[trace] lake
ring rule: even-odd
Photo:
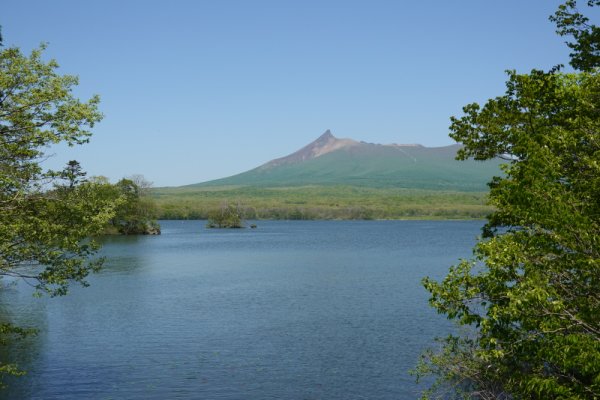
[[[0,393],[1,398],[17,399],[416,399],[419,389],[407,371],[414,367],[422,350],[433,343],[433,338],[450,332],[451,324],[427,305],[428,294],[419,283],[424,276],[442,278],[453,263],[470,255],[483,221],[257,221],[258,229],[228,230],[207,230],[203,221],[162,221],[162,236],[106,237],[102,253],[108,258],[104,271],[90,277],[88,289],[73,285],[68,297],[35,299],[24,284],[3,289],[0,306],[17,324],[39,327],[39,335],[2,354],[18,360],[28,375],[8,381],[10,387]]]

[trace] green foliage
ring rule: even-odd
[[[54,61],[45,62],[41,58],[43,47],[26,56],[17,47],[0,50],[0,277],[21,278],[35,287],[38,295],[45,293],[53,296],[66,294],[70,283],[75,282],[85,285],[87,275],[101,266],[103,260],[93,257],[99,247],[90,237],[99,233],[114,214],[116,201],[99,196],[97,183],[79,181],[82,173],[76,164],[70,165],[69,186],[62,186],[59,181],[62,173],[44,170],[40,162],[44,158],[43,148],[62,142],[71,145],[86,143],[91,134],[89,130],[102,117],[97,108],[99,100],[96,96],[85,102],[80,101],[71,94],[77,82],[77,77],[55,73],[59,65]],[[0,328],[0,342],[24,335],[28,330],[6,324]],[[13,364],[0,365],[0,373],[19,373]]]
[[[27,58],[16,47],[0,51],[0,270],[6,275],[25,276],[36,280],[38,289],[53,294],[61,294],[65,292],[69,280],[82,281],[89,271],[96,268],[96,264],[87,261],[95,246],[92,242],[81,243],[83,239],[99,231],[113,211],[114,203],[97,200],[94,194],[94,184],[83,184],[71,191],[46,191],[48,183],[55,180],[57,174],[50,171],[43,171],[39,162],[43,155],[43,147],[65,141],[71,145],[85,143],[91,134],[86,128],[91,127],[102,118],[97,110],[98,98],[94,97],[84,104],[72,96],[72,89],[77,83],[77,78],[69,75],[59,76],[55,71],[58,67],[55,61],[45,62],[41,60],[42,49],[35,50]],[[40,267],[41,271],[28,269],[24,266]]]
[[[562,36],[571,36],[575,40],[567,43],[568,47],[572,49],[571,58],[571,65],[578,70],[586,71],[590,71],[600,66],[600,27],[590,23],[589,19],[577,9],[577,0],[568,0],[564,4],[560,5],[556,13],[549,19],[557,24],[557,33]],[[587,7],[600,6],[600,0],[587,0]]]
[[[0,326],[0,345],[6,346],[6,345],[17,340],[21,340],[27,337],[38,334],[36,330],[31,328],[23,328],[15,326],[9,323],[2,323]],[[26,372],[20,369],[16,363],[2,363],[0,366],[0,389],[5,387],[3,380],[4,377],[9,375],[14,376],[23,376]]]
[[[110,226],[115,228],[119,233],[127,235],[134,234],[160,234],[160,227],[155,220],[156,209],[153,200],[147,196],[148,191],[150,184],[141,177],[131,177],[134,179],[122,179],[114,185],[115,196],[123,197],[123,203],[117,208],[115,216],[110,220]]]
[[[69,182],[69,188],[72,189],[80,183],[85,181],[84,178],[87,174],[87,173],[83,171],[79,162],[75,160],[72,160],[67,163],[67,165],[60,174],[61,178]]]
[[[491,182],[490,201],[496,209],[490,216],[484,232],[487,239],[479,242],[474,251],[475,260],[458,263],[441,283],[425,278],[424,285],[432,293],[430,304],[449,318],[476,330],[471,338],[451,337],[446,340],[442,352],[426,354],[419,372],[436,372],[441,379],[438,387],[454,385],[470,398],[592,399],[600,397],[600,212],[600,79],[598,71],[574,74],[534,71],[524,76],[510,71],[505,95],[490,100],[482,107],[474,103],[464,108],[464,117],[452,119],[451,137],[466,145],[458,156],[485,159],[501,156],[510,161],[503,167],[506,175]]]
[[[239,204],[235,206],[231,204],[224,204],[217,210],[211,211],[208,216],[207,228],[244,228],[243,219],[243,211]]]
[[[425,278],[424,285],[431,292],[430,305],[471,331],[469,335],[451,336],[442,341],[441,350],[425,352],[417,371],[418,376],[434,374],[439,378],[423,397],[453,398],[558,399],[600,399],[600,194],[600,30],[576,9],[576,1],[568,0],[551,19],[557,23],[559,35],[572,35],[575,41],[567,44],[573,49],[571,65],[585,72],[574,74],[559,74],[557,68],[547,73],[535,70],[524,76],[510,71],[506,94],[488,101],[483,107],[473,104],[465,106],[463,118],[452,118],[451,137],[466,145],[458,157],[484,160],[499,156],[509,161],[503,168],[506,175],[491,182],[490,201],[496,208],[484,230],[485,238],[474,249],[475,260],[459,262],[441,283]],[[600,0],[590,0],[588,6],[599,6]]]

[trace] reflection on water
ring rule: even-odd
[[[163,221],[161,236],[103,237],[106,268],[90,278],[90,288],[73,287],[68,297],[35,300],[26,286],[1,292],[0,301],[11,321],[40,328],[40,335],[6,356],[16,358],[29,370],[28,376],[12,381],[3,398],[35,399],[175,398],[414,399],[418,388],[406,371],[413,367],[421,349],[449,329],[448,323],[427,306],[427,295],[419,283],[424,275],[440,278],[458,258],[468,256],[482,223],[478,222],[384,221],[304,222],[260,221],[256,230],[204,230],[202,221]]]
[[[34,365],[45,345],[45,335],[37,335],[37,331],[43,331],[47,329],[47,315],[44,302],[37,302],[32,298],[30,290],[20,290],[17,281],[6,278],[0,281],[0,324],[10,324],[21,328],[33,330],[30,334],[24,337],[17,335],[6,337],[8,343],[0,343],[0,359],[3,364],[16,364],[18,369],[27,370],[29,366]],[[23,381],[14,381],[10,376],[2,381],[10,385],[20,385]],[[12,396],[10,398],[17,398]]]

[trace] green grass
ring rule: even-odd
[[[156,201],[160,219],[206,219],[209,213],[227,203],[239,204],[244,210],[246,219],[472,219],[483,218],[493,209],[486,204],[487,192],[464,192],[412,189],[375,188],[351,186],[313,186],[277,187],[241,187],[237,186],[158,188],[153,190],[152,195]]]

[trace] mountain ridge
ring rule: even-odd
[[[439,147],[427,147],[417,144],[378,144],[335,137],[329,129],[315,140],[298,150],[283,157],[276,158],[248,171],[228,177],[185,186],[193,187],[251,186],[262,187],[294,187],[306,185],[342,185],[376,187],[392,187],[437,190],[464,191],[485,191],[492,176],[499,173],[498,167],[499,161],[477,162],[472,160],[462,161],[455,161],[456,152],[462,147],[458,144]]]
[[[264,168],[273,167],[286,164],[299,162],[318,157],[344,147],[353,146],[360,144],[352,139],[339,139],[334,136],[329,129],[312,142],[298,150],[286,156],[274,159],[260,166],[259,168]]]
[[[402,151],[402,147],[415,148],[425,148],[420,144],[399,144],[395,143],[389,144],[381,144],[369,143],[348,138],[336,138],[328,128],[324,133],[312,142],[298,150],[286,156],[274,159],[258,167],[259,168],[267,168],[304,161],[324,155],[343,148],[366,146],[372,145],[377,146],[388,146]]]

